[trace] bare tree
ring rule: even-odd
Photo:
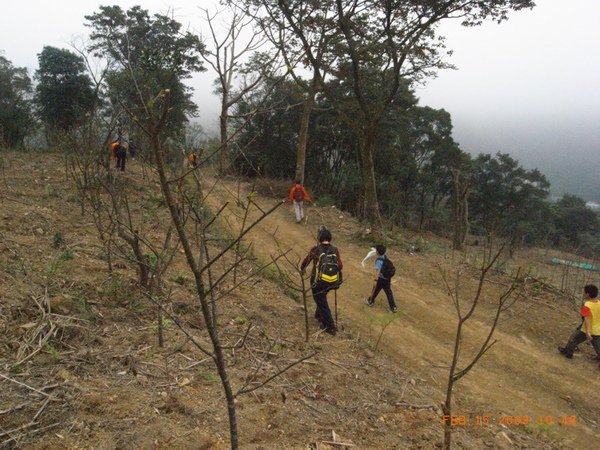
[[[61,138],[65,152],[66,170],[69,177],[74,180],[79,193],[82,215],[86,213],[86,205],[89,206],[89,213],[96,227],[109,273],[113,274],[113,262],[117,258],[136,267],[140,288],[160,299],[163,288],[162,277],[169,266],[178,247],[178,241],[173,241],[173,227],[168,228],[162,237],[151,232],[161,220],[160,214],[153,214],[154,224],[148,224],[143,212],[136,212],[131,207],[128,191],[128,180],[117,176],[106,164],[106,153],[105,146],[96,144],[106,142],[106,121],[97,117],[83,126],[64,134]],[[162,324],[162,311],[157,308],[157,319],[159,346],[163,347]]]
[[[212,155],[206,155],[198,166],[178,174],[172,173],[164,158],[164,151],[160,134],[169,109],[169,93],[167,89],[151,100],[156,107],[156,102],[162,104],[161,114],[157,117],[151,113],[156,108],[147,108],[147,123],[138,125],[151,140],[156,170],[164,199],[164,203],[169,211],[174,229],[185,256],[186,263],[193,274],[201,316],[210,340],[210,349],[200,342],[189,333],[178,318],[164,310],[177,324],[195,346],[200,349],[212,359],[218,371],[225,397],[228,411],[231,445],[232,449],[239,447],[236,411],[236,396],[256,390],[311,355],[289,364],[261,381],[256,381],[256,373],[248,378],[246,384],[235,391],[228,373],[227,350],[245,345],[245,340],[232,345],[222,341],[219,326],[217,306],[221,300],[240,285],[258,274],[268,266],[275,263],[283,254],[276,256],[267,264],[259,267],[243,279],[236,281],[230,289],[219,288],[238,267],[249,260],[251,252],[240,251],[240,244],[248,233],[270,214],[284,203],[277,202],[271,207],[265,210],[255,203],[252,196],[248,196],[242,208],[244,212],[241,221],[241,228],[213,254],[209,251],[210,242],[208,232],[229,204],[220,205],[215,214],[207,214],[207,204],[197,173],[203,168]],[[233,258],[233,262],[225,263],[225,268],[218,274],[212,271],[218,262],[222,262],[237,250],[238,255]],[[254,212],[252,219],[247,213],[251,208]],[[238,198],[236,204],[241,205],[243,201]],[[157,306],[161,306],[157,300],[153,299]],[[215,189],[215,185],[207,191]],[[249,326],[247,333],[252,330]],[[251,380],[253,385],[249,387]]]
[[[253,228],[283,204],[279,202],[263,210],[250,195],[245,199],[237,198],[233,207],[214,199],[213,192],[219,188],[219,180],[212,186],[204,186],[203,172],[207,171],[208,162],[220,151],[220,146],[211,154],[203,154],[195,167],[183,167],[179,164],[171,165],[168,156],[169,121],[177,98],[177,91],[144,82],[153,76],[141,67],[134,67],[136,60],[125,51],[119,54],[120,74],[127,86],[121,86],[126,95],[118,98],[120,108],[148,142],[150,173],[154,184],[157,177],[160,188],[160,204],[168,215],[158,227],[154,242],[172,243],[182,249],[187,266],[192,273],[195,287],[191,305],[198,322],[204,325],[206,340],[193,337],[183,322],[164,305],[162,289],[143,289],[142,293],[156,305],[159,311],[172,319],[192,344],[206,354],[214,364],[219,375],[228,413],[231,447],[238,448],[238,428],[236,414],[236,396],[249,392],[267,383],[297,363],[291,364],[270,374],[266,379],[259,380],[256,374],[244,378],[252,387],[245,385],[235,391],[229,372],[228,351],[246,346],[246,339],[231,341],[223,334],[220,322],[219,307],[232,291],[262,271],[266,266],[253,267],[252,273],[240,280],[233,276],[242,264],[252,265],[251,251],[245,251],[242,242]],[[117,223],[126,225],[116,228],[117,236],[131,247],[136,260],[144,259],[144,248],[150,241],[127,222],[127,208],[122,208],[120,214],[115,213]],[[227,227],[228,239],[212,239],[211,234],[232,208],[242,208],[244,212],[239,228]],[[102,33],[99,45],[112,48],[113,34],[106,30],[102,22],[95,22]],[[236,58],[224,60],[226,68],[237,71],[239,62],[234,48],[229,48],[223,55]],[[123,49],[129,49],[129,32],[125,29],[119,36]],[[227,145],[236,130],[229,137],[229,131],[223,144]],[[144,36],[144,27],[138,27],[139,38]],[[198,66],[194,57],[188,70]],[[157,280],[160,284],[163,271],[157,271]],[[234,27],[232,32],[236,41],[239,29]],[[104,12],[113,14],[113,10],[104,8]],[[153,253],[154,259],[158,261],[158,253]],[[139,242],[140,250],[136,252],[135,247]],[[165,266],[151,266],[158,270]],[[166,66],[165,70],[178,69]],[[95,21],[102,16],[93,16]],[[253,329],[249,325],[247,334]]]
[[[298,86],[306,92],[298,135],[295,179],[304,185],[306,158],[306,153],[309,131],[309,122],[318,92],[322,89],[320,81],[324,79],[327,68],[323,60],[329,40],[329,23],[325,20],[318,22],[315,30],[311,31],[307,41],[312,46],[311,51],[319,64],[315,65],[308,64],[307,57],[307,51],[296,45],[294,30],[287,23],[285,16],[281,14],[278,7],[265,2],[263,6],[266,12],[265,17],[259,16],[257,11],[249,1],[239,5],[245,8],[245,14],[253,18],[255,22],[274,47],[278,49],[282,56],[288,71]],[[308,81],[299,74],[307,71],[312,72],[312,76]]]
[[[493,314],[488,324],[489,329],[481,344],[476,344],[479,348],[463,364],[464,368],[460,368],[462,344],[464,338],[463,331],[466,323],[473,315],[481,303],[484,290],[487,281],[487,276],[504,250],[504,244],[494,252],[491,239],[484,248],[483,258],[481,264],[478,281],[472,300],[467,301],[462,298],[460,286],[464,264],[459,267],[455,274],[452,285],[446,274],[442,273],[450,298],[452,299],[458,320],[455,333],[453,351],[446,388],[446,397],[442,405],[444,425],[444,432],[443,449],[450,449],[453,425],[452,416],[452,402],[453,390],[455,383],[468,373],[497,341],[492,339],[499,322],[502,313],[512,306],[516,300],[512,295],[520,279],[519,270],[504,290],[500,293],[495,305]]]
[[[219,118],[221,147],[219,154],[219,173],[223,172],[229,147],[229,130],[230,110],[235,105],[245,96],[254,90],[269,74],[275,72],[277,55],[270,55],[257,52],[267,41],[264,36],[251,29],[252,21],[247,17],[237,7],[233,7],[228,10],[228,19],[223,37],[216,27],[217,18],[224,17],[223,11],[217,11],[211,14],[207,9],[202,9],[209,27],[212,44],[212,49],[203,54],[203,58],[217,73],[216,92],[221,98],[221,109]]]

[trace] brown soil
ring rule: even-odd
[[[64,161],[55,155],[4,153],[0,185],[0,448],[228,448],[229,441],[228,417],[217,372],[208,357],[170,320],[165,321],[165,347],[157,346],[156,307],[137,290],[135,267],[121,257],[110,275],[95,225],[87,213],[83,215],[73,181],[66,176]],[[388,253],[399,271],[392,285],[401,313],[389,314],[383,292],[372,309],[363,304],[372,283],[373,259],[363,268],[360,263],[373,244],[361,223],[332,207],[310,205],[306,222],[296,225],[289,205],[282,205],[245,237],[253,257],[236,272],[237,281],[283,250],[295,266],[313,244],[318,225],[328,224],[343,257],[345,281],[337,295],[339,333],[334,337],[321,332],[312,316],[314,306],[309,298],[309,338],[306,342],[304,306],[298,293],[275,282],[278,273],[270,267],[262,278],[253,278],[217,303],[222,341],[237,347],[227,351],[230,377],[234,390],[257,385],[302,358],[315,354],[258,389],[238,397],[237,408],[241,447],[261,449],[298,448],[382,448],[440,448],[443,432],[441,412],[457,319],[442,274],[452,282],[461,256],[450,252],[448,242],[433,236],[414,236],[392,229]],[[600,432],[600,371],[587,344],[569,361],[556,352],[578,322],[578,293],[583,283],[599,281],[597,273],[547,264],[555,253],[529,249],[500,261],[503,272],[510,273],[518,264],[531,270],[518,289],[517,301],[504,315],[494,337],[498,341],[455,387],[453,412],[462,423],[454,427],[453,441],[458,449],[500,448],[569,449],[593,448]],[[163,278],[171,293],[165,308],[200,343],[210,348],[181,251]],[[117,174],[128,187],[133,209],[142,216],[141,233],[159,242],[167,216],[157,185],[146,181],[139,161],[131,161],[127,172]],[[496,300],[510,280],[498,270],[488,277],[480,307],[466,326],[459,368],[464,368],[485,337]],[[230,201],[219,221],[221,235],[213,231],[215,243],[237,228],[245,213],[236,197],[251,192],[252,184],[206,176],[203,182],[213,208]],[[469,249],[470,266],[460,275],[462,301],[468,303],[476,284],[481,247]],[[251,198],[265,210],[280,202],[286,193],[275,188],[276,195],[253,194]],[[477,416],[487,416],[488,425],[477,425]],[[230,275],[220,293],[235,283]],[[215,267],[215,278],[228,266]],[[332,309],[336,297],[328,296]]]

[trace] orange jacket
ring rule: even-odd
[[[115,141],[109,145],[109,147],[111,151],[111,155],[112,159],[116,159],[116,148],[119,146],[124,147],[122,148],[127,149],[127,146],[124,145],[119,143],[120,142]]]
[[[116,155],[115,151],[116,147],[120,144],[118,142],[114,142],[110,144],[109,147],[111,151],[111,157],[112,159],[116,159]]]
[[[289,199],[292,204],[294,200],[294,193],[296,189],[300,189],[302,191],[303,199],[307,201],[311,201],[311,200],[306,191],[300,184],[297,184],[291,188],[289,195]]]

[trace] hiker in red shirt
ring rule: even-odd
[[[296,217],[296,222],[299,224],[304,217],[303,204],[305,200],[310,202],[311,200],[306,191],[300,183],[296,180],[296,184],[291,188],[289,196],[289,201],[293,204]]]

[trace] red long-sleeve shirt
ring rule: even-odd
[[[304,200],[309,201],[310,203],[311,200],[304,187],[299,184],[297,184],[291,188],[289,195],[289,199],[291,203],[293,203],[294,197],[294,193],[296,189],[300,189],[302,192]]]

